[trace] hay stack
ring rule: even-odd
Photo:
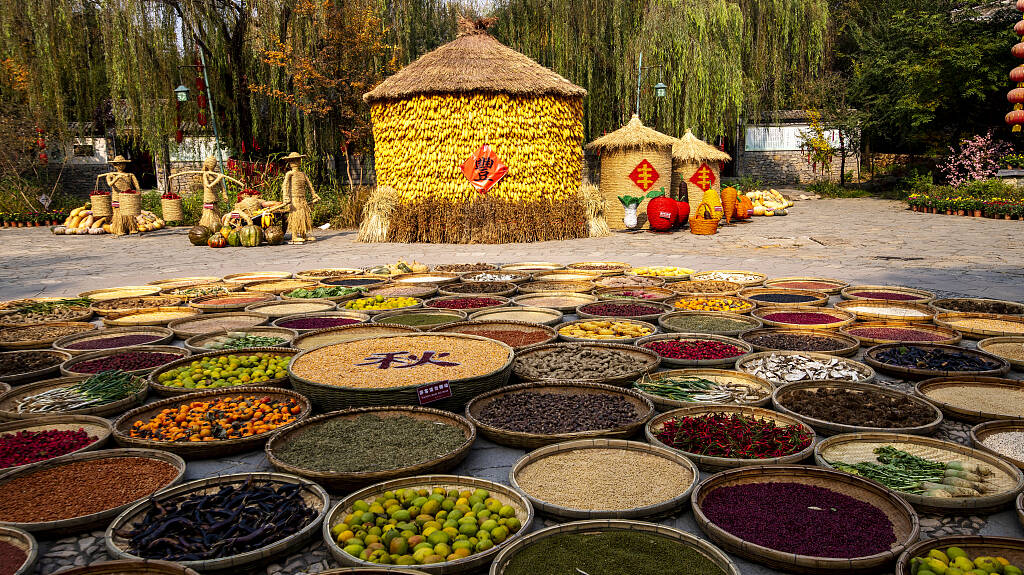
[[[604,199],[604,214],[610,229],[626,229],[623,219],[624,209],[617,197],[623,195],[642,196],[651,191],[665,187],[667,192],[671,184],[672,160],[672,149],[675,139],[643,125],[635,114],[625,126],[590,143],[586,149],[598,152],[601,158],[600,192]],[[630,174],[646,160],[655,170],[642,187],[630,179]],[[646,212],[646,199],[638,207],[638,227],[647,227]]]
[[[728,154],[694,136],[691,130],[687,129],[685,135],[676,140],[672,147],[672,197],[680,201],[687,201],[690,207],[691,218],[696,213],[696,209],[703,200],[704,190],[689,181],[696,171],[706,164],[714,176],[714,182],[711,188],[719,192],[721,188],[721,177],[720,162],[732,160]]]
[[[378,186],[395,190],[394,209],[386,219],[369,226],[379,231],[385,228],[387,242],[496,243],[586,237],[586,215],[580,188],[583,163],[583,98],[587,91],[492,38],[485,30],[494,20],[461,21],[459,38],[423,56],[363,96],[371,105]],[[463,174],[461,165],[487,143],[508,168],[506,176],[485,195],[477,192]],[[379,234],[366,233],[367,241]]]

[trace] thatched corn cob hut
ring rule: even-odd
[[[704,198],[705,190],[699,183],[703,182],[718,193],[721,189],[721,162],[730,161],[731,157],[726,153],[698,138],[688,129],[682,137],[676,140],[672,148],[672,197],[680,201],[687,201],[690,207],[690,213],[692,218]],[[703,172],[695,178],[697,171]]]
[[[461,21],[458,38],[419,58],[363,96],[371,105],[378,186],[394,195],[387,203],[392,206],[389,216],[365,213],[359,239],[370,242],[381,237],[393,242],[496,243],[587,237],[587,217],[581,189],[583,161],[582,126],[584,89],[498,42],[485,31],[494,20]],[[461,166],[486,143],[508,170],[504,178],[483,194],[472,185]]]
[[[634,115],[625,126],[588,144],[586,149],[600,153],[600,188],[604,201],[605,216],[609,227],[614,230],[627,228],[623,221],[624,209],[617,197],[624,195],[643,196],[649,192],[664,187],[668,193],[671,184],[672,162],[672,147],[676,139],[643,125],[638,116]],[[638,227],[647,227],[646,206],[648,200],[644,200],[638,209],[639,221]]]

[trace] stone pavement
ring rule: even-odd
[[[455,262],[572,261],[613,260],[639,264],[665,264],[704,269],[751,269],[773,276],[808,275],[831,277],[868,284],[901,284],[951,294],[1004,298],[1024,301],[1024,222],[913,213],[897,202],[869,199],[801,201],[785,218],[755,218],[753,222],[726,227],[717,235],[617,233],[607,238],[511,245],[435,245],[357,244],[354,231],[321,231],[319,241],[311,245],[212,250],[188,245],[184,229],[164,230],[139,237],[53,236],[45,229],[0,229],[0,300],[39,295],[73,295],[89,289],[143,283],[162,278],[198,275],[217,275],[253,270],[295,270],[337,266],[364,267],[403,258],[429,263]],[[1012,510],[986,516],[921,516],[922,536],[975,533],[1020,537],[1024,534]],[[61,567],[106,560],[102,531],[59,540],[43,540],[39,574],[48,575]],[[499,446],[479,438],[470,455],[455,472],[507,483],[509,470],[525,451]],[[295,554],[244,572],[271,575],[313,573],[338,566],[316,535],[316,541]],[[231,473],[270,469],[262,451],[225,459],[189,462],[186,480]],[[969,426],[947,420],[938,436],[967,445]],[[666,523],[700,535],[689,509]],[[776,572],[737,558],[742,574],[760,575]],[[881,376],[881,383],[908,391],[909,383]]]

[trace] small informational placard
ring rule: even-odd
[[[659,211],[661,212],[658,212],[659,217],[666,219],[671,219],[673,214],[669,212],[663,211]]]
[[[442,381],[423,385],[417,388],[417,394],[420,405],[426,405],[444,399],[452,397],[452,391],[449,381]]]
[[[47,194],[43,193],[37,198],[44,208],[44,209],[48,209],[51,202],[51,198]]]

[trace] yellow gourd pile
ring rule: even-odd
[[[753,215],[758,216],[766,216],[787,215],[786,208],[792,207],[794,203],[786,198],[774,188],[767,190],[755,190],[744,193],[753,202]]]
[[[93,215],[90,204],[86,202],[84,206],[73,209],[66,220],[60,225],[54,227],[52,231],[56,235],[97,235],[113,233],[107,217],[97,217]],[[165,227],[165,221],[149,211],[144,210],[135,218],[139,232],[153,231]]]
[[[652,330],[638,323],[621,321],[599,320],[595,320],[569,324],[559,329],[559,335],[581,339],[607,340],[626,339],[633,339],[651,335]]]

